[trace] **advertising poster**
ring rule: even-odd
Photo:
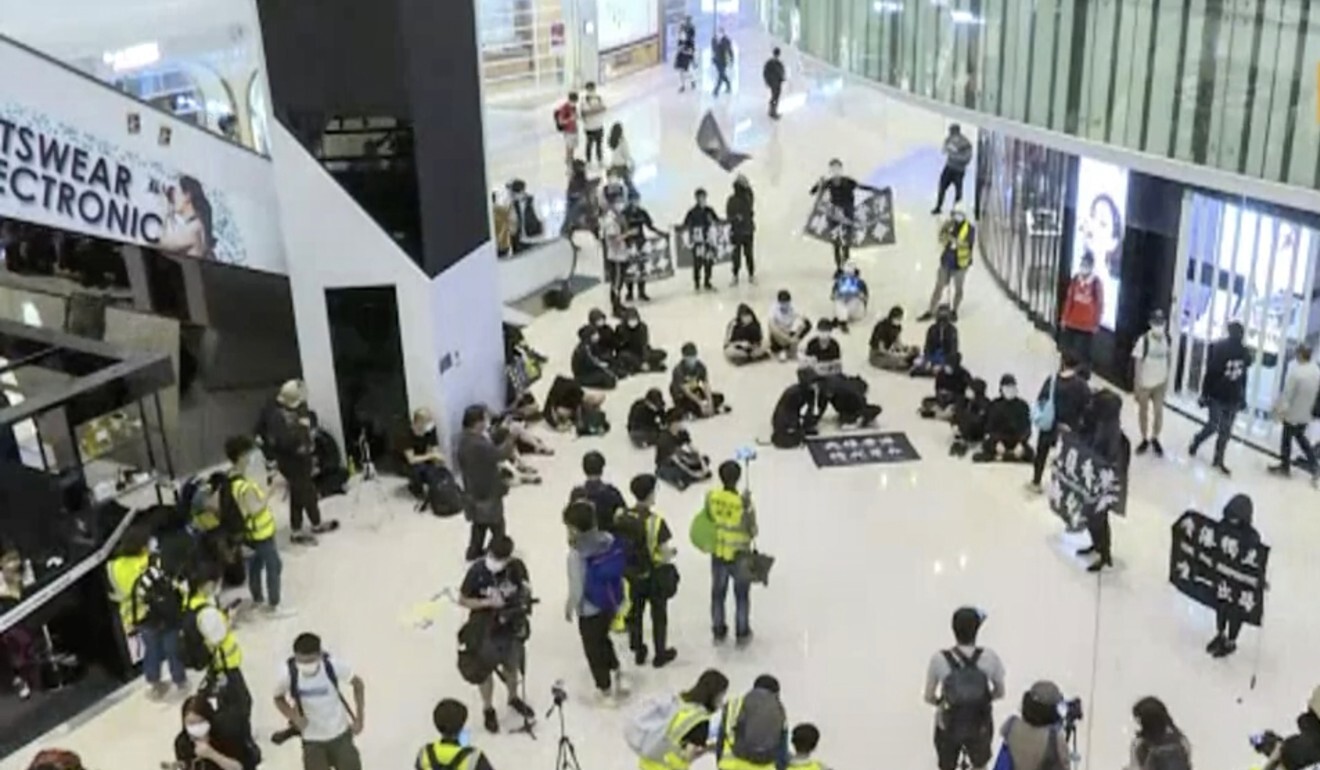
[[[654,2],[641,2],[637,0],[600,0],[598,7],[598,51],[610,51],[658,34],[659,28],[659,5]]]
[[[1104,305],[1100,325],[1113,332],[1121,287],[1122,242],[1126,224],[1126,209],[1128,185],[1128,171],[1124,168],[1086,158],[1080,158],[1078,174],[1077,197],[1074,203],[1076,212],[1077,232],[1074,240],[1072,266],[1074,276],[1080,271],[1083,254],[1090,254],[1094,261],[1094,272],[1103,286]]]

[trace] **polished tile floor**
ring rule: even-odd
[[[931,652],[950,643],[949,616],[958,605],[975,604],[990,615],[981,639],[1005,660],[1010,695],[997,712],[1006,717],[1034,679],[1048,678],[1087,703],[1078,743],[1084,767],[1107,770],[1126,762],[1133,701],[1149,693],[1163,697],[1195,748],[1198,768],[1245,767],[1253,762],[1246,736],[1264,727],[1287,729],[1317,681],[1315,591],[1320,575],[1311,545],[1320,541],[1320,505],[1309,486],[1265,478],[1265,458],[1234,447],[1228,461],[1238,472],[1230,483],[1184,455],[1191,424],[1173,416],[1165,430],[1169,459],[1134,462],[1129,516],[1115,525],[1117,569],[1098,579],[1085,573],[1044,501],[1024,494],[1025,467],[980,467],[947,456],[948,430],[919,419],[914,410],[930,384],[868,370],[864,344],[876,312],[901,303],[915,318],[934,281],[936,222],[928,215],[945,121],[828,75],[794,66],[782,122],[767,121],[758,73],[765,46],[743,39],[741,79],[732,98],[679,93],[668,68],[605,89],[638,154],[644,199],[661,226],[680,219],[698,185],[721,206],[731,179],[697,151],[692,136],[702,112],[710,107],[751,161],[743,167],[757,193],[758,284],[731,288],[724,269],[715,294],[694,295],[685,275],[651,289],[656,301],[642,310],[657,343],[671,350],[695,340],[734,412],[690,428],[700,449],[720,459],[768,434],[770,407],[794,375],[790,364],[767,363],[736,370],[722,363],[718,341],[737,303],[747,301],[763,316],[776,290],[788,287],[809,315],[828,311],[829,248],[799,236],[811,200],[807,190],[833,156],[852,174],[896,187],[899,244],[856,255],[873,293],[873,316],[844,340],[846,368],[868,378],[886,429],[905,431],[924,459],[912,464],[817,470],[805,451],[762,450],[750,473],[762,520],[761,546],[779,558],[771,585],[753,594],[754,645],[744,651],[712,647],[708,633],[707,566],[689,547],[679,555],[683,584],[670,612],[679,661],[664,671],[636,670],[636,698],[682,689],[709,665],[722,668],[741,689],[762,671],[779,676],[790,719],[815,721],[824,733],[819,757],[836,767],[932,768],[931,713],[919,696]],[[458,608],[426,600],[461,581],[464,525],[415,515],[396,489],[386,484],[326,503],[347,525],[316,549],[287,550],[285,576],[297,617],[246,625],[240,631],[257,700],[255,723],[263,737],[279,724],[267,693],[295,633],[315,630],[366,679],[368,690],[367,728],[359,742],[370,770],[407,766],[430,731],[430,709],[441,696],[463,697],[476,712],[479,699],[454,671]],[[650,453],[632,450],[622,429],[629,402],[663,377],[628,379],[606,404],[616,430],[600,440],[553,436],[557,457],[539,459],[546,485],[515,489],[508,503],[510,526],[542,599],[530,645],[529,701],[543,711],[552,682],[562,679],[571,694],[566,720],[585,770],[633,766],[620,732],[627,713],[590,706],[590,682],[574,627],[563,621],[565,542],[559,515],[585,451],[598,448],[609,457],[608,477],[620,484],[650,467]],[[1239,490],[1255,496],[1258,525],[1275,550],[1265,634],[1248,629],[1237,657],[1213,662],[1202,652],[1214,621],[1167,586],[1168,527],[1187,507],[1215,512]],[[1051,343],[1028,325],[982,270],[973,269],[960,326],[969,367],[990,382],[1011,371],[1032,391],[1051,367]],[[179,721],[175,706],[152,704],[136,686],[92,718],[41,742],[79,749],[92,767],[124,770],[153,767],[166,756]],[[523,177],[543,196],[563,186],[560,143],[549,132],[548,110],[491,114],[492,180]],[[600,288],[578,298],[569,312],[544,314],[528,331],[529,339],[565,371],[575,329],[606,298]],[[537,741],[521,735],[477,736],[497,768],[552,768],[556,729],[545,723]],[[703,491],[661,491],[659,505],[682,538]],[[300,767],[297,747],[266,748],[266,768]],[[0,765],[19,768],[31,749]]]

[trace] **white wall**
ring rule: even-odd
[[[431,281],[431,312],[433,341],[436,346],[437,371],[447,355],[453,366],[439,375],[442,399],[437,414],[442,424],[450,427],[451,436],[461,428],[461,412],[472,403],[483,403],[497,410],[502,408],[505,394],[502,329],[503,305],[501,299],[499,266],[493,242],[488,242]]]

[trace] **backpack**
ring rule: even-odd
[[[1048,733],[1046,751],[1041,763],[1035,770],[1070,770],[1070,763],[1059,751],[1057,743],[1058,733],[1058,728],[1051,728]],[[1018,770],[1009,747],[1008,734],[1018,717],[1010,717],[1004,728],[1003,733],[1006,739],[1000,744],[1000,749],[991,770]],[[1023,768],[1020,770],[1034,770],[1031,768]]]
[[[440,763],[436,754],[433,744],[427,744],[425,749],[430,765],[433,770],[456,770],[464,765],[465,761],[475,751],[470,747],[464,747],[460,749],[449,763]]]
[[[635,510],[626,510],[616,517],[614,523],[614,535],[624,541],[627,565],[625,574],[630,580],[642,579],[650,575],[653,567],[645,523]]]
[[[759,766],[776,762],[784,749],[785,714],[778,697],[768,691],[754,689],[744,697],[736,722],[733,726],[733,756]]]
[[[234,478],[225,474],[217,473],[211,477],[210,482],[217,489],[220,526],[220,530],[227,533],[237,535],[246,535],[247,523],[234,493],[233,486]]]
[[[457,634],[458,650],[457,668],[462,678],[470,684],[479,685],[488,680],[500,665],[500,657],[491,638],[493,619],[489,612],[472,613]]]
[[[176,512],[179,521],[185,524],[191,521],[194,508],[194,501],[206,482],[199,476],[191,476],[185,480],[178,490],[176,496]]]
[[[352,710],[339,688],[339,681],[330,656],[324,652],[321,657],[323,669],[340,702],[351,719],[355,718]],[[295,658],[291,656],[286,661],[287,671],[289,678],[289,695],[292,699],[299,714],[304,715],[298,683],[300,677]]]
[[[438,479],[427,491],[427,505],[433,515],[442,518],[454,516],[464,512],[466,505],[466,501],[464,491],[459,485],[453,474],[446,469],[442,469]]]
[[[989,677],[979,668],[978,663],[983,651],[978,647],[969,658],[956,649],[941,652],[951,669],[942,682],[941,703],[944,710],[946,729],[956,735],[970,735],[980,731],[991,716],[992,689]]]
[[[669,726],[679,709],[679,701],[675,698],[662,698],[656,697],[648,699],[624,728],[624,737],[627,744],[640,758],[656,762],[663,762],[665,756],[671,748],[668,733]]]
[[[1186,749],[1180,736],[1176,734],[1168,736],[1159,742],[1147,744],[1147,750],[1145,756],[1140,765],[1141,770],[1191,770],[1191,765]]]
[[[622,606],[624,598],[623,577],[627,567],[628,559],[627,550],[622,538],[614,538],[606,548],[586,558],[583,592],[583,599],[606,614],[613,614]]]
[[[180,637],[180,654],[186,669],[196,671],[209,671],[213,660],[213,654],[207,645],[198,625],[198,615],[202,607],[186,611]]]
[[[135,614],[137,607],[145,607],[146,611],[143,617],[143,624],[157,628],[177,628],[183,617],[183,598],[181,592],[171,579],[161,568],[155,560],[137,580],[134,586],[132,598]]]

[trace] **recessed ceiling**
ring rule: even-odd
[[[232,46],[246,39],[258,39],[254,0],[107,0],[0,0],[0,33],[52,56],[64,60],[99,58],[102,53],[148,42],[158,42],[165,57],[191,55],[208,46]]]

